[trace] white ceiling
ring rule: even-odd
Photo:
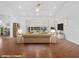
[[[77,2],[73,1],[68,2],[70,1],[0,1],[0,15],[14,16],[16,17],[54,17],[58,16],[56,17],[60,16],[58,17],[63,16],[71,16],[75,13],[78,13],[79,7],[79,2],[75,1]],[[39,2],[41,4],[41,8],[40,15],[38,15],[40,16],[36,15],[36,10],[35,12],[36,6]],[[20,5],[22,8],[19,8]],[[55,7],[57,8],[54,8]]]
[[[22,1],[24,2],[20,1],[10,1],[12,2],[8,1],[3,1],[5,2],[0,2],[0,15],[14,16],[22,17],[50,17],[56,15],[56,13],[57,13],[61,10],[65,3],[64,1],[60,2],[61,1],[51,1],[53,2],[49,1],[44,1],[38,2],[40,1],[36,2],[38,1],[35,2],[35,1],[28,2],[30,1]],[[39,14],[39,16],[36,15],[36,10],[35,12],[36,6],[39,2],[41,5],[41,10]],[[19,8],[20,5],[22,8]],[[54,8],[55,7],[57,8]]]

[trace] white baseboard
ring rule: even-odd
[[[68,40],[78,45],[79,45],[79,43],[69,39],[66,40]]]

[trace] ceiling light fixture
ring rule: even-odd
[[[40,4],[37,4],[36,7],[36,12],[40,12]]]

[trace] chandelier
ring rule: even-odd
[[[39,15],[39,13],[41,9],[41,8],[40,4],[37,4],[36,6],[36,10],[35,10],[37,15]]]

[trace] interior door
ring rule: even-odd
[[[17,31],[19,24],[17,23],[13,23],[13,37],[16,37]]]

